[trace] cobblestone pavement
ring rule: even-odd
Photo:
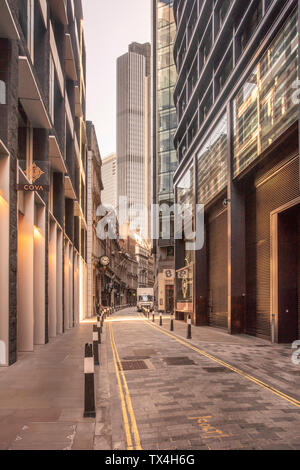
[[[10,368],[0,368],[0,449],[81,449],[112,450],[117,449],[176,450],[243,449],[300,449],[300,367],[292,364],[290,347],[274,345],[259,339],[242,336],[230,336],[224,331],[205,327],[192,329],[193,340],[186,340],[186,325],[176,321],[174,334],[170,332],[170,319],[165,317],[161,328],[144,317],[132,309],[116,313],[106,321],[100,349],[100,367],[96,368],[95,383],[97,414],[96,420],[83,418],[84,383],[83,366],[84,344],[92,340],[92,324],[83,324],[50,342],[47,346],[37,347],[34,353],[21,354],[19,362]]]
[[[300,449],[300,368],[291,363],[292,349],[285,346],[274,346],[262,340],[245,336],[229,336],[226,332],[210,328],[193,328],[193,340],[186,341],[186,325],[176,321],[174,334],[169,332],[169,318],[164,317],[164,328],[159,328],[157,318],[155,325],[134,311],[127,310],[116,314],[108,320],[101,350],[101,366],[98,407],[95,441],[95,449],[130,449],[130,440],[134,448],[171,450],[246,449]],[[126,427],[117,377],[119,373],[124,397],[124,405],[127,410],[128,425]],[[119,361],[123,367],[115,367]]]

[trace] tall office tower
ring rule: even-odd
[[[129,46],[128,53],[117,59],[117,170],[118,192],[118,204],[120,197],[127,197],[128,209],[127,220],[132,230],[138,229],[144,238],[148,238],[149,213],[151,180],[150,149],[150,81],[151,47],[149,43],[142,44],[133,43]]]
[[[102,177],[104,188],[102,192],[101,198],[102,200],[102,204],[106,206],[113,206],[116,210],[117,206],[117,165],[116,154],[114,153],[104,159],[102,163]]]
[[[176,79],[176,70],[173,55],[173,48],[176,29],[173,12],[173,1],[165,1],[152,0],[153,10],[152,14],[153,56],[152,62],[153,66],[153,121],[152,125],[153,143],[153,203],[158,204],[165,204],[170,207],[174,204],[173,175],[177,165],[177,157],[173,142],[173,138],[177,124],[176,110],[173,99],[173,92]],[[173,309],[174,300],[174,241],[173,226],[169,237],[160,232],[160,239],[153,241],[153,249],[155,256],[155,287],[159,310],[166,311]]]
[[[174,97],[177,107],[179,122],[175,137],[179,160],[179,165],[174,178],[178,203],[203,204],[205,209],[204,244],[200,243],[193,252],[184,240],[176,242],[175,258],[177,275],[176,315],[182,319],[190,313],[195,323],[225,328],[231,333],[244,333],[265,338],[275,342],[290,343],[300,337],[300,209],[299,172],[299,105],[295,95],[299,65],[299,3],[295,0],[255,0],[251,3],[238,0],[224,0],[216,2],[209,0],[173,0],[177,31],[174,49],[178,75]]]

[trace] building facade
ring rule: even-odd
[[[108,237],[103,241],[105,253],[109,260],[109,264],[106,266],[101,266],[101,262],[97,263],[101,273],[101,284],[102,290],[100,303],[104,306],[109,306],[116,307],[136,304],[136,297],[138,285],[138,264],[135,258],[134,252],[129,249],[130,244],[128,240],[120,239],[118,230],[113,239]]]
[[[135,257],[138,264],[138,288],[144,288],[153,287],[153,257],[150,248],[144,241],[141,240],[136,243],[135,250]]]
[[[178,164],[176,151],[174,145],[174,136],[177,125],[177,118],[173,95],[177,75],[173,51],[176,28],[173,10],[173,1],[165,0],[152,0],[152,43],[153,89],[152,93],[153,105],[153,115],[152,132],[153,140],[152,144],[153,166],[153,203],[172,207],[174,203],[173,176]],[[163,236],[161,224],[159,240],[153,240],[154,265],[155,277],[155,296],[160,311],[173,311],[174,303],[174,231],[172,226],[170,236]],[[160,213],[160,225],[164,216]]]
[[[86,179],[87,147],[85,113],[86,90],[85,85],[85,53],[82,6],[80,0],[55,1],[51,0],[5,0],[0,3],[0,185],[1,255],[0,285],[1,295],[0,318],[0,365],[10,365],[17,361],[18,353],[33,351],[35,346],[46,343],[51,339],[76,325],[87,313],[87,266]]]
[[[87,122],[88,159],[87,164],[87,224],[88,228],[87,235],[87,257],[88,279],[88,299],[87,314],[88,318],[93,317],[95,312],[95,306],[101,303],[101,273],[99,267],[99,261],[105,253],[102,241],[97,236],[96,230],[97,228],[97,209],[102,203],[101,199],[103,190],[102,173],[102,162],[94,126],[92,122]]]
[[[150,134],[151,127],[150,118],[150,75],[151,47],[149,43],[143,44],[131,43],[127,53],[117,59],[117,159],[118,205],[121,196],[127,198],[127,209],[128,213],[123,215],[124,223],[128,221],[132,230],[138,229],[144,238],[149,238],[149,223],[150,217],[148,209],[151,202],[151,193]]]
[[[176,312],[179,319],[191,313],[195,324],[215,326],[228,329],[229,333],[246,333],[277,342],[290,342],[299,338],[300,258],[299,205],[300,201],[299,180],[299,144],[298,131],[299,109],[297,90],[299,50],[298,1],[256,0],[251,3],[231,0],[219,2],[174,0],[174,5],[177,33],[174,49],[178,75],[175,92],[178,120],[175,142],[179,157],[179,167],[175,174],[176,199],[179,203],[192,205],[195,217],[196,204],[203,204],[205,212],[204,227],[205,237],[202,249],[190,251],[185,239],[176,241]]]
[[[113,206],[116,210],[117,206],[117,192],[118,194],[117,185],[117,161],[116,154],[114,153],[103,159],[102,165],[102,177],[104,188],[102,195],[102,201],[103,205],[108,206]]]

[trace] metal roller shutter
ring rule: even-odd
[[[209,275],[209,324],[216,327],[227,328],[228,324],[228,313],[227,299],[228,295],[227,282],[227,266],[228,262],[227,241],[227,210],[214,215],[209,219],[208,230],[208,263],[209,267],[208,271]]]
[[[276,209],[299,196],[299,169],[298,157],[287,163],[279,170],[278,170],[263,181],[259,182],[249,195],[247,193],[246,210],[246,264],[247,299],[246,332],[249,334],[270,339],[271,334],[270,327],[270,251],[271,247],[270,240],[270,213]]]

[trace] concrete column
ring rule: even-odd
[[[79,308],[79,257],[77,253],[75,254],[74,263],[74,311],[75,325],[78,325],[80,321]]]
[[[57,235],[57,258],[56,269],[57,267],[56,276],[56,298],[57,320],[57,334],[63,334],[63,235],[62,231],[58,228]]]
[[[64,328],[65,330],[69,329],[69,308],[70,310],[69,303],[69,244],[66,240],[65,245],[64,266]]]
[[[49,319],[49,337],[52,338],[56,337],[57,331],[57,298],[56,294],[57,286],[57,226],[55,222],[50,222],[49,241],[49,278],[48,282],[49,288],[49,307],[48,311]]]
[[[85,316],[87,316],[88,300],[88,293],[87,295],[88,289],[88,276],[87,265],[84,261],[84,312]],[[93,314],[92,315],[93,317]]]
[[[9,173],[10,157],[0,158],[0,257],[1,261],[0,278],[0,290],[1,294],[0,311],[0,366],[7,366],[9,361],[9,243],[9,237],[10,233],[9,224],[10,213],[9,198]]]
[[[74,324],[74,294],[73,290],[74,280],[73,265],[74,259],[74,250],[73,246],[70,245],[69,250],[69,309],[70,313],[69,318],[69,328],[73,328]]]
[[[45,226],[46,228],[45,218],[46,210],[44,206],[36,206],[36,214],[37,226],[34,226],[34,344],[41,345],[45,344],[46,340],[45,335],[45,326],[46,308],[45,299],[46,295],[45,284],[45,276],[46,272],[45,265],[46,248],[45,233]]]
[[[207,297],[208,293],[208,284],[207,261],[207,238],[205,233],[205,240],[203,248],[200,250],[195,252],[195,268],[194,273],[195,277],[194,284],[195,289],[194,293],[195,299],[195,317],[193,320],[194,323],[199,326],[208,325],[208,301]]]
[[[34,337],[34,288],[33,284],[34,260],[34,193],[24,194],[24,214],[19,213],[18,230],[18,276],[17,274],[18,289],[18,351],[27,352],[33,351]]]
[[[84,318],[84,300],[83,296],[84,286],[84,275],[83,260],[80,255],[79,260],[79,296],[80,320],[83,320]]]

